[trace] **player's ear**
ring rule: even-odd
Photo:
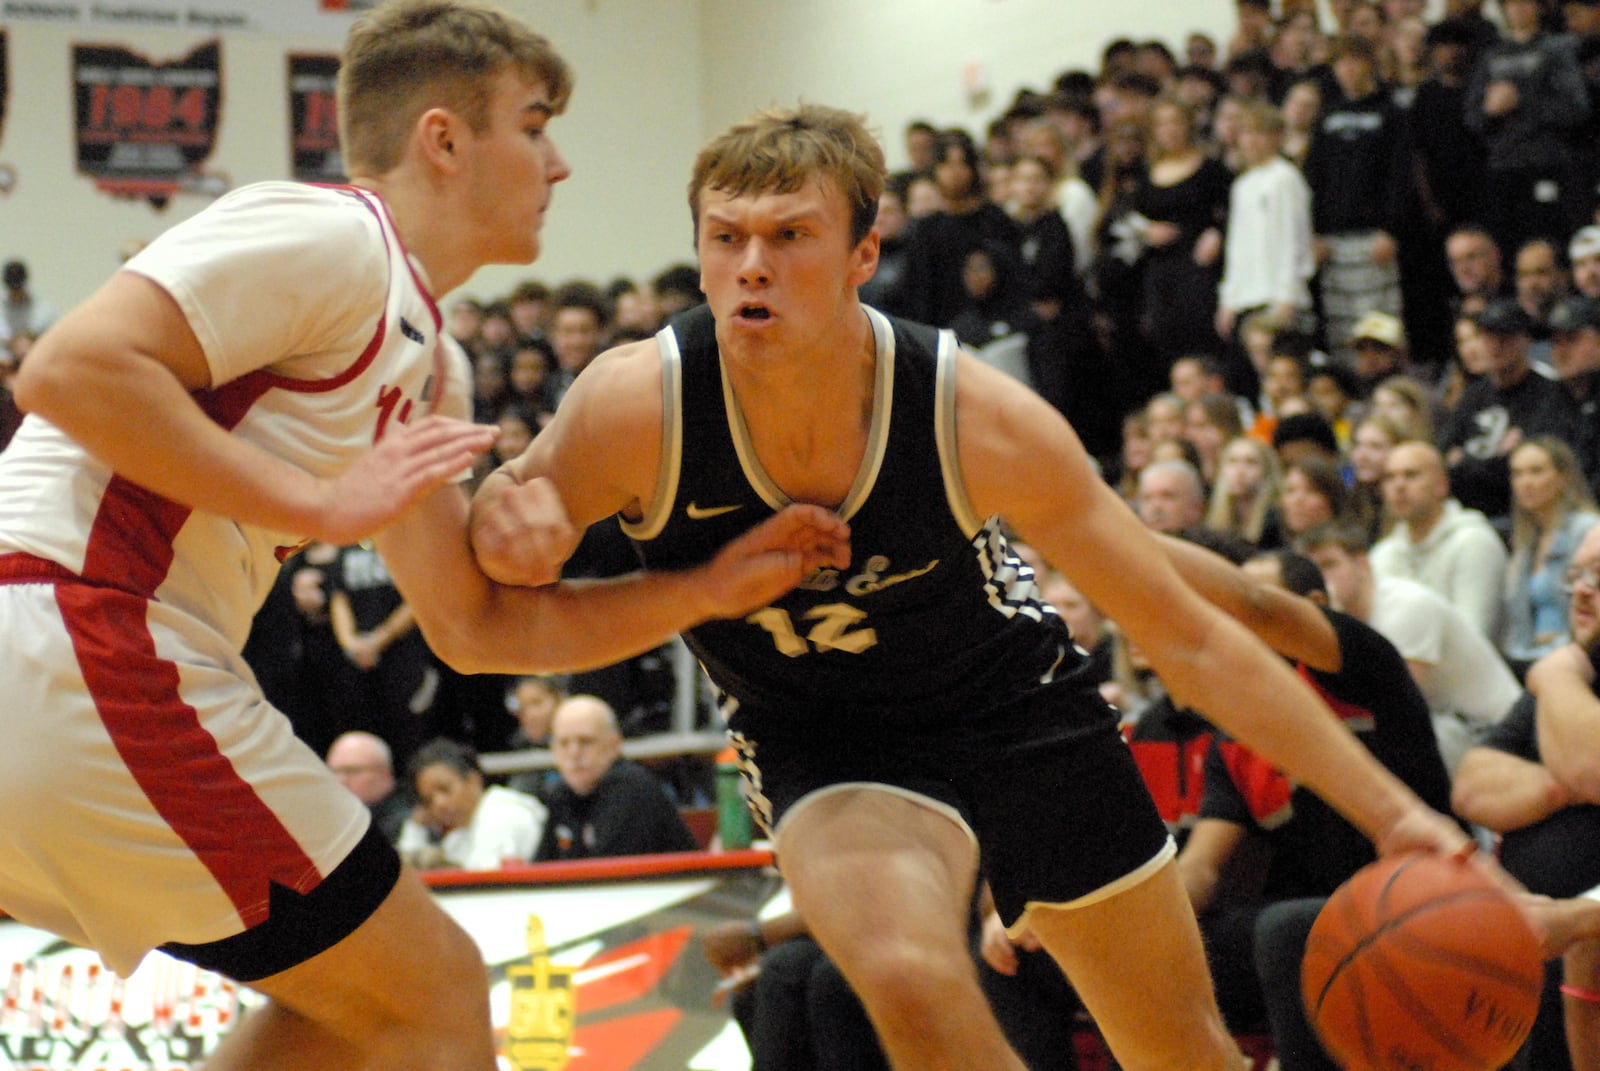
[[[424,159],[434,166],[446,171],[455,171],[461,167],[457,151],[457,143],[463,130],[460,118],[446,108],[437,107],[426,110],[418,119],[414,131],[414,138]]]
[[[880,252],[880,237],[875,227],[851,250],[851,277],[853,286],[859,286],[872,278],[878,264]]]

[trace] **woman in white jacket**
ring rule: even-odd
[[[474,749],[443,737],[424,746],[411,759],[410,772],[419,803],[419,815],[406,823],[397,846],[403,857],[419,868],[448,866],[472,870],[496,870],[509,860],[528,861],[540,840],[547,816],[546,806],[532,796],[500,786],[487,786]]]

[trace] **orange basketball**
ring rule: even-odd
[[[1309,1019],[1328,1054],[1345,1068],[1381,1071],[1493,1071],[1508,1061],[1528,1035],[1537,1011],[1543,975],[1541,943],[1510,897],[1468,861],[1411,853],[1382,859],[1362,869],[1335,891],[1310,930],[1302,966],[1302,992]]]

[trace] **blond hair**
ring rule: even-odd
[[[1282,467],[1276,451],[1260,440],[1241,433],[1232,439],[1218,453],[1216,474],[1204,524],[1209,529],[1243,538],[1253,544],[1260,543],[1269,516],[1275,508],[1282,480]],[[1223,459],[1236,444],[1252,448],[1262,461],[1263,469],[1261,479],[1248,503],[1237,503],[1227,488],[1222,476]]]
[[[697,234],[702,190],[713,189],[735,197],[753,193],[793,193],[812,180],[830,179],[844,196],[850,209],[852,246],[865,238],[874,224],[886,174],[883,151],[860,115],[822,105],[802,104],[794,109],[766,109],[735,125],[703,148],[695,160],[687,194]]]
[[[1543,451],[1554,469],[1564,480],[1559,502],[1560,519],[1572,513],[1594,513],[1599,511],[1586,478],[1570,445],[1560,437],[1545,435],[1528,439],[1517,445],[1507,456],[1508,461],[1519,452],[1532,447]],[[1513,559],[1531,560],[1542,532],[1536,517],[1513,500],[1511,512],[1512,528],[1510,549]]]
[[[338,106],[341,144],[348,174],[384,175],[399,164],[416,120],[428,109],[441,107],[459,114],[476,134],[490,125],[489,107],[499,75],[510,70],[531,86],[543,86],[556,113],[563,110],[572,90],[573,76],[567,64],[546,39],[517,20],[477,0],[389,0],[357,20],[347,39],[338,78]]]

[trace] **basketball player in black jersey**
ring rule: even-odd
[[[1193,915],[1174,870],[1171,843],[1075,643],[999,530],[1003,516],[1146,650],[1171,692],[1325,796],[1383,849],[1458,850],[1467,838],[1376,764],[1281,661],[1183,583],[1151,536],[1096,474],[1071,428],[1037,395],[957,351],[951,336],[864,310],[855,289],[873,275],[879,249],[873,222],[884,173],[882,152],[855,115],[806,106],[754,116],[713,141],[697,158],[689,193],[707,308],[684,313],[655,338],[609,351],[588,368],[526,453],[489,478],[475,502],[474,543],[481,565],[502,582],[535,581],[552,568],[538,550],[548,503],[523,488],[547,476],[578,526],[618,513],[648,567],[665,572],[689,567],[762,519],[797,502],[834,508],[850,526],[849,566],[819,569],[795,590],[750,615],[695,625],[686,636],[719,688],[757,817],[773,835],[795,905],[861,996],[895,1067],[1023,1069],[985,1006],[966,946],[964,924],[981,846],[1000,914],[1016,934],[1030,929],[1065,969],[1125,1069],[1243,1067],[1217,1012]]]

